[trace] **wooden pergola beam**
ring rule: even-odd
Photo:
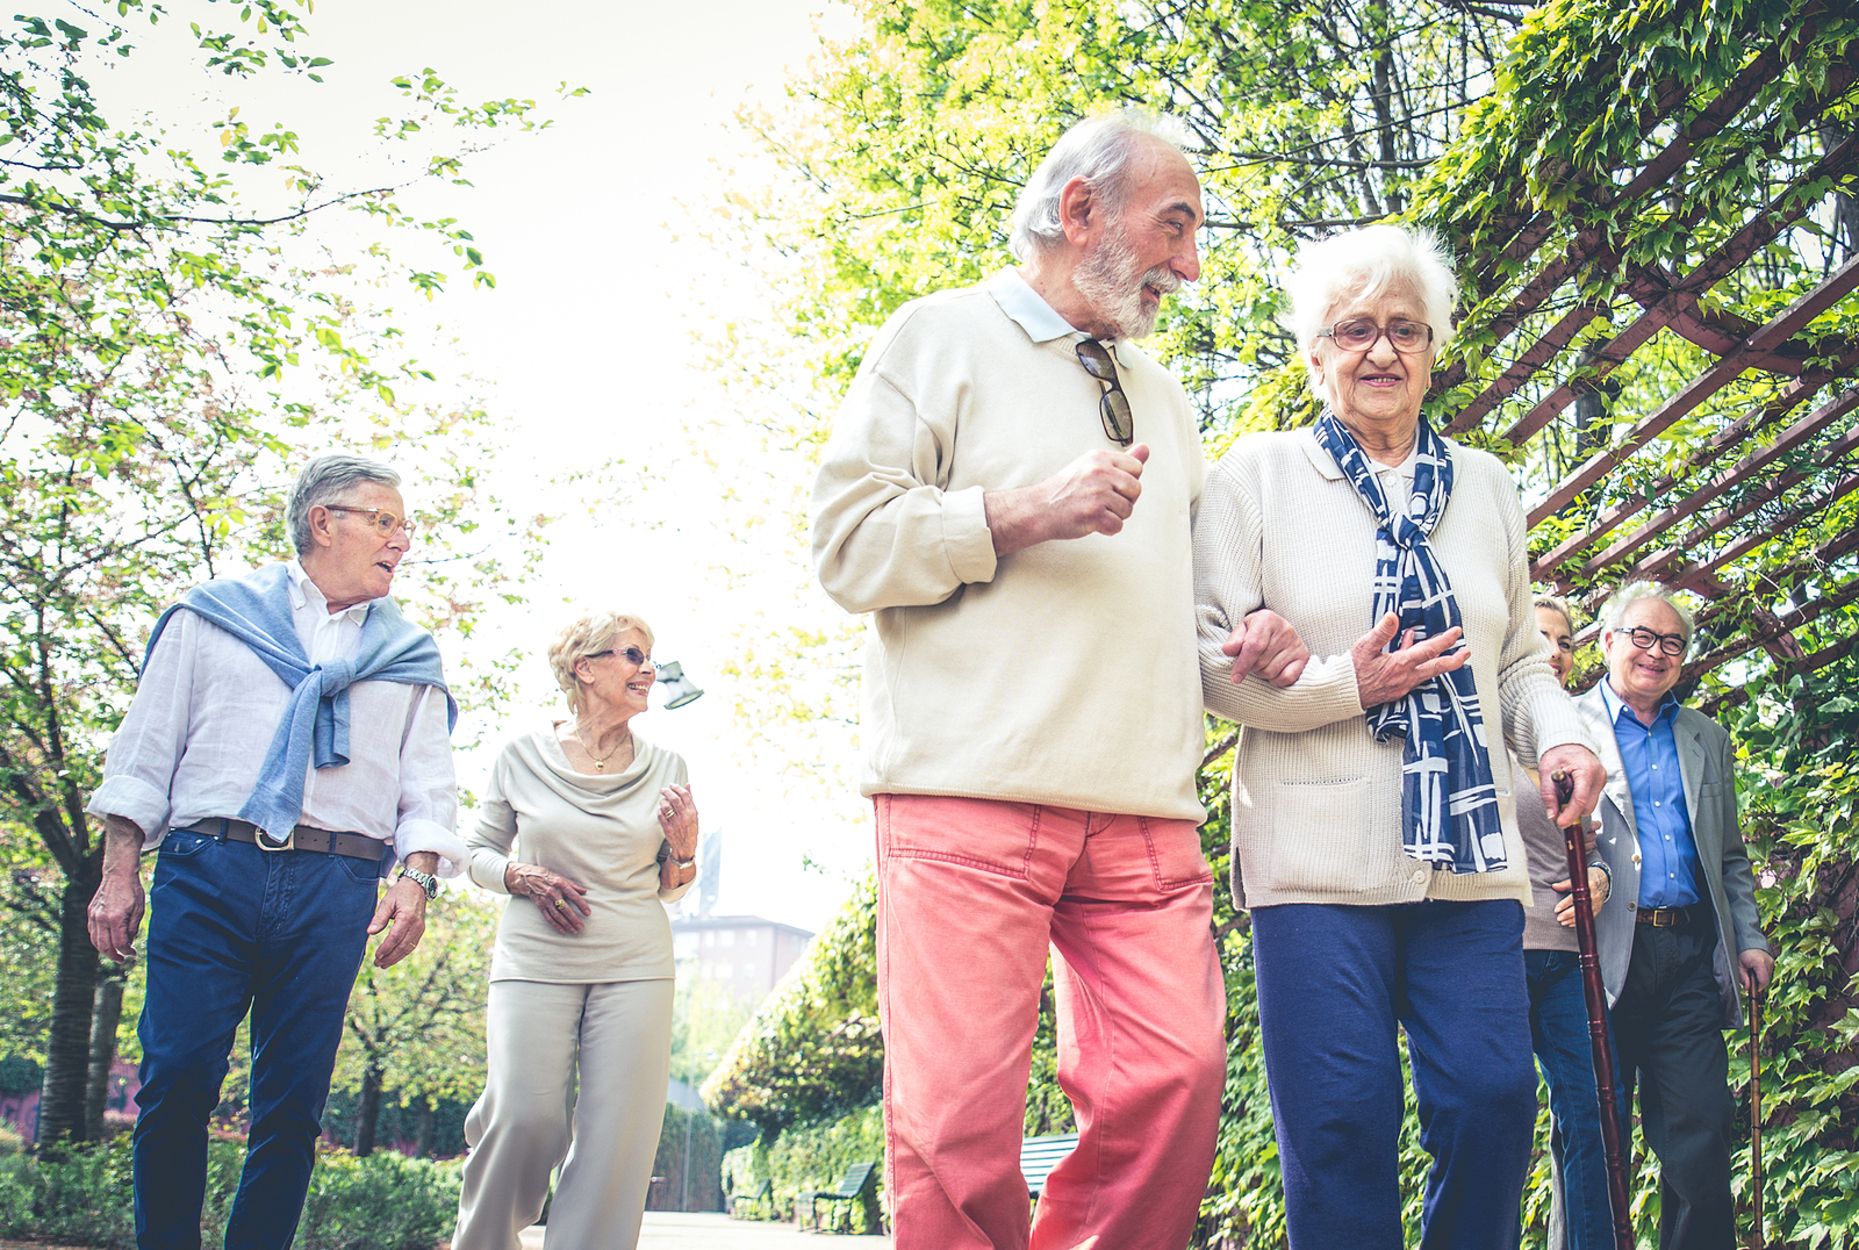
[[[1767,402],[1751,410],[1712,437],[1707,443],[1689,455],[1677,469],[1660,477],[1641,494],[1623,500],[1604,510],[1586,527],[1537,557],[1532,563],[1532,575],[1538,579],[1569,583],[1557,574],[1558,567],[1649,506],[1652,500],[1677,488],[1689,474],[1745,442],[1756,431],[1772,423],[1779,411]],[[1818,430],[1859,404],[1859,389],[1848,389],[1781,437],[1786,438],[1804,426]]]
[[[1734,488],[1747,482],[1760,470],[1804,444],[1859,405],[1859,389],[1849,389],[1833,401],[1792,426],[1767,447],[1748,456],[1732,468],[1606,547],[1582,566],[1581,573],[1590,577],[1634,552]],[[1859,429],[1834,444],[1821,458],[1824,464],[1846,456],[1859,441]],[[1805,472],[1793,471],[1780,475],[1775,482],[1782,491],[1806,478]]]
[[[1741,353],[1718,360],[1653,413],[1634,426],[1619,444],[1596,453],[1565,478],[1528,514],[1528,524],[1532,527],[1573,501],[1575,497],[1632,457],[1643,446],[1686,415],[1743,371],[1746,366]],[[1762,355],[1787,340],[1815,317],[1859,287],[1859,254],[1853,256],[1827,279],[1789,305],[1746,341],[1745,352]],[[1810,388],[1806,372],[1789,385],[1809,393],[1852,368],[1850,360],[1842,370],[1817,369]]]

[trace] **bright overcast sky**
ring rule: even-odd
[[[743,165],[750,141],[731,122],[746,99],[773,100],[816,45],[820,0],[703,0],[685,5],[579,2],[518,6],[485,0],[319,0],[308,22],[312,52],[332,58],[325,85],[240,86],[244,120],[262,130],[265,106],[303,134],[305,162],[340,179],[351,154],[370,147],[370,120],[396,108],[388,78],[431,65],[467,98],[534,97],[557,122],[547,133],[515,137],[471,163],[472,189],[423,193],[408,202],[461,218],[474,233],[499,286],[489,293],[459,283],[431,307],[437,330],[457,343],[425,357],[453,393],[475,396],[514,427],[516,453],[492,465],[497,488],[525,512],[570,510],[577,500],[542,489],[548,474],[621,459],[610,481],[583,482],[578,489],[597,506],[572,512],[551,530],[542,576],[526,608],[494,617],[465,646],[525,649],[523,705],[483,732],[491,742],[561,711],[542,653],[573,605],[602,605],[640,613],[655,627],[658,657],[679,660],[709,696],[673,713],[654,706],[637,729],[686,756],[706,829],[727,833],[720,912],[752,912],[817,930],[870,853],[868,811],[842,785],[805,785],[770,747],[744,748],[733,695],[719,671],[748,616],[781,609],[782,593],[747,603],[718,574],[741,556],[716,518],[714,474],[688,456],[687,422],[715,418],[721,399],[703,373],[696,336],[704,316],[758,314],[713,278],[727,262],[671,240],[683,217],[721,203],[725,168]],[[218,87],[201,79],[163,80],[150,56],[100,86],[113,108],[140,105],[195,145]],[[481,789],[489,753],[461,755],[461,783]],[[343,223],[332,213],[318,236],[341,254]],[[847,777],[847,760],[831,759],[812,770],[827,778]],[[561,81],[591,89],[579,100],[554,100]],[[422,315],[418,301],[400,299],[403,323]],[[184,6],[171,6],[170,26],[184,26]]]

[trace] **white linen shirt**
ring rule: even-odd
[[[158,846],[168,830],[237,814],[254,788],[291,691],[247,645],[190,610],[172,618],[141,675],[137,692],[109,748],[103,779],[86,809],[93,817],[121,816],[144,830],[144,850]],[[359,833],[392,843],[397,859],[426,850],[440,855],[439,876],[458,876],[469,856],[455,833],[456,789],[444,695],[428,686],[370,680],[350,686],[350,765],[324,770],[309,767],[300,823],[318,828]],[[331,614],[326,598],[294,560],[288,583],[294,627],[313,664],[354,655],[370,602]]]

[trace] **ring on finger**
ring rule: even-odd
[[[558,897],[554,899],[554,904],[557,908],[566,909],[569,907],[567,900],[563,897]]]

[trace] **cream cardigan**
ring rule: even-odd
[[[1195,531],[1197,623],[1203,692],[1208,710],[1244,725],[1233,775],[1233,890],[1244,907],[1300,902],[1360,904],[1511,898],[1530,903],[1529,876],[1515,814],[1516,801],[1539,802],[1524,778],[1513,779],[1505,744],[1530,761],[1557,744],[1589,744],[1570,699],[1556,682],[1532,612],[1522,508],[1504,465],[1490,455],[1449,442],[1455,468],[1454,494],[1430,542],[1452,583],[1461,613],[1483,714],[1509,860],[1501,873],[1455,875],[1409,860],[1401,851],[1401,741],[1376,744],[1367,730],[1349,650],[1371,626],[1375,526],[1355,490],[1308,429],[1242,437],[1209,475]],[[1221,648],[1235,622],[1259,607],[1274,609],[1296,628],[1314,657],[1298,683],[1282,690],[1252,676],[1236,687]]]

